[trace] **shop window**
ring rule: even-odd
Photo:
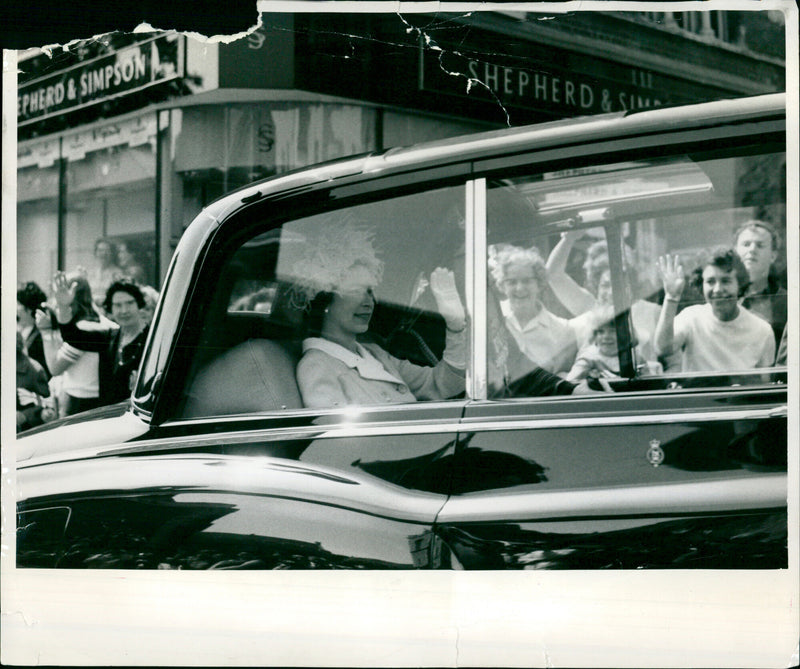
[[[97,304],[103,303],[106,288],[117,278],[130,278],[140,284],[158,287],[159,278],[155,271],[155,253],[156,192],[155,171],[156,155],[149,143],[138,146],[118,145],[88,153],[83,157],[69,161],[67,169],[67,194],[65,227],[66,243],[65,269],[70,272],[82,266],[87,272]]]
[[[17,216],[19,268],[25,268],[19,277],[20,281],[34,280],[42,286],[48,286],[55,270],[85,271],[94,282],[95,299],[99,304],[103,301],[105,289],[116,276],[132,276],[128,267],[118,266],[116,252],[112,252],[109,266],[103,269],[95,252],[99,240],[106,240],[110,246],[128,241],[137,247],[134,278],[142,284],[159,285],[154,260],[156,216],[156,184],[155,117],[150,114],[74,132],[60,139],[22,143],[18,155],[18,195]],[[99,274],[102,268],[103,281],[91,278],[93,273]],[[63,258],[59,253],[59,243],[63,249]]]
[[[33,281],[46,291],[53,273],[57,270],[58,254],[58,240],[55,232],[58,228],[58,189],[59,169],[57,164],[47,167],[32,166],[19,169],[17,179],[17,269],[19,282]]]
[[[172,191],[174,229],[173,236],[177,239],[188,224],[203,207],[228,192],[257,180],[316,163],[375,150],[375,111],[371,108],[353,105],[271,102],[254,104],[207,105],[176,110],[171,114],[172,150]],[[217,140],[209,143],[208,137],[213,137]]]

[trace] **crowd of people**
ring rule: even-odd
[[[732,246],[707,250],[692,260],[694,268],[689,277],[678,255],[664,255],[656,261],[663,294],[661,305],[644,297],[632,250],[625,247],[626,280],[631,289],[630,322],[634,345],[633,357],[639,373],[658,374],[664,372],[733,372],[786,364],[787,294],[775,275],[778,241],[772,226],[761,220],[749,220],[736,230]],[[503,272],[494,271],[498,289],[506,297],[506,324],[523,350],[539,364],[574,381],[593,376],[610,377],[620,375],[608,253],[605,241],[597,241],[587,248],[584,285],[580,285],[565,270],[569,253],[582,232],[566,232],[550,254],[543,273],[536,249],[527,251],[527,263],[520,249],[504,250],[507,267]],[[537,297],[548,287],[572,316],[560,319],[547,312]],[[553,368],[550,360],[566,351],[571,354],[577,347],[577,354]],[[698,297],[699,304],[681,303],[688,285]],[[547,318],[549,336],[540,336],[533,324]],[[535,287],[520,291],[520,277]],[[526,299],[525,309],[519,308],[520,296]],[[519,314],[526,315],[520,326]]]
[[[122,401],[130,396],[148,332],[158,298],[157,290],[144,283],[145,273],[127,248],[122,252],[111,240],[99,239],[95,245],[96,266],[88,270],[80,268],[70,272],[57,271],[52,280],[49,297],[41,287],[29,281],[17,289],[17,431],[37,426],[50,420]]]

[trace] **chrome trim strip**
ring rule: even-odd
[[[740,479],[708,480],[590,489],[565,489],[554,491],[499,492],[494,490],[451,497],[437,519],[438,524],[449,524],[483,522],[503,522],[542,521],[574,518],[607,518],[617,516],[629,516],[736,511],[787,507],[787,474],[764,474]]]
[[[551,428],[572,427],[623,426],[654,424],[658,425],[675,423],[759,420],[775,417],[776,408],[763,409],[740,409],[676,413],[672,411],[657,413],[603,416],[547,418],[539,419],[497,419],[465,418],[460,425],[463,432],[496,430],[543,429]]]
[[[242,422],[267,420],[272,418],[277,419],[332,417],[336,418],[346,416],[355,421],[367,416],[376,415],[387,412],[387,406],[393,414],[421,412],[421,408],[427,413],[432,413],[437,410],[449,411],[454,417],[463,415],[462,405],[468,400],[439,400],[399,405],[370,405],[339,408],[301,409],[274,410],[256,414],[236,414],[216,416],[205,416],[190,418],[180,418],[164,422],[160,427],[167,428],[178,428],[186,426]]]
[[[451,434],[471,432],[554,429],[562,428],[676,424],[684,423],[774,419],[776,408],[772,408],[711,411],[680,414],[673,412],[604,416],[560,416],[552,418],[466,419],[459,421],[420,420],[413,423],[394,421],[377,424],[355,424],[278,428],[264,427],[233,432],[162,438],[139,442],[132,442],[36,457],[17,464],[19,470],[54,462],[108,456],[227,444],[241,444],[256,441],[272,442],[284,439],[325,439],[375,437],[396,435]]]
[[[23,463],[18,463],[18,468],[23,469],[53,463],[107,456],[153,453],[166,450],[199,448],[211,446],[246,444],[259,441],[269,443],[283,440],[324,439],[419,434],[457,434],[459,426],[458,421],[450,423],[429,423],[421,422],[413,425],[394,423],[386,424],[372,428],[350,426],[286,428],[265,428],[223,433],[179,436],[99,447],[31,458]]]

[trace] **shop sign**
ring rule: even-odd
[[[182,36],[170,34],[156,37],[124,48],[112,53],[78,64],[60,72],[31,81],[19,87],[17,108],[18,122],[20,126],[121,96],[182,77],[184,73],[184,53]]]
[[[74,133],[64,136],[59,150],[59,140],[34,140],[20,144],[18,149],[17,168],[34,166],[49,167],[61,156],[71,161],[81,160],[90,152],[122,145],[134,147],[152,142],[156,135],[156,120],[153,112],[144,116],[128,120],[105,124],[99,127]]]
[[[579,71],[560,70],[556,67],[538,70],[517,67],[487,60],[476,60],[451,52],[437,52],[422,48],[419,81],[420,89],[468,97],[505,106],[548,112],[561,117],[657,107],[674,100],[673,91],[659,90],[652,72],[606,63],[604,75],[612,68],[614,77],[604,76],[600,77]]]
[[[151,113],[143,117],[106,124],[96,128],[76,133],[65,137],[63,147],[64,156],[70,160],[77,160],[81,159],[90,152],[122,145],[137,146],[151,142],[156,136],[156,126],[155,115]]]
[[[50,139],[36,141],[19,147],[17,166],[18,168],[29,167],[35,165],[40,168],[44,168],[52,166],[59,158],[59,143],[58,139]]]

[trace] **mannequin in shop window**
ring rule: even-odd
[[[147,281],[145,271],[139,260],[139,253],[137,248],[132,244],[128,242],[119,242],[117,245],[117,254],[118,264],[125,277],[129,278],[134,282],[140,285],[144,285]]]
[[[95,266],[87,272],[87,278],[92,290],[92,297],[96,305],[101,306],[105,299],[107,290],[113,282],[121,278],[124,273],[118,262],[117,246],[111,241],[101,237],[95,243],[94,252]]]

